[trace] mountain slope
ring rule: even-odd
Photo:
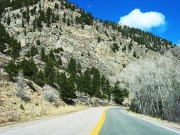
[[[15,85],[19,81],[16,81],[18,72],[23,72],[24,76],[27,80],[27,82],[32,81],[38,85],[43,91],[42,87],[46,84],[50,85],[54,89],[58,91],[62,100],[68,104],[75,104],[82,101],[87,105],[103,105],[112,104],[112,100],[121,105],[125,97],[128,97],[128,87],[122,86],[121,88],[120,83],[124,83],[121,77],[121,73],[133,62],[137,62],[144,59],[155,60],[166,55],[168,50],[172,50],[173,55],[177,55],[175,46],[171,42],[156,36],[151,33],[142,31],[138,29],[132,28],[112,22],[106,20],[104,21],[96,19],[89,13],[87,13],[76,5],[67,1],[59,0],[30,0],[26,1],[20,0],[7,1],[1,0],[2,5],[0,9],[1,17],[1,23],[0,28],[1,32],[0,39],[1,46],[0,51],[3,54],[1,58],[1,68],[5,68],[5,70],[9,75],[9,80],[6,77],[6,80],[10,81]],[[96,99],[91,100],[92,97],[102,98],[102,100]],[[55,100],[50,97],[49,101],[53,102]],[[78,95],[77,91],[84,93]],[[30,85],[32,90],[34,87]],[[42,92],[39,96],[43,96]],[[79,101],[75,99],[79,97]]]

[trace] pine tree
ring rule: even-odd
[[[98,43],[101,41],[100,36],[98,36]]]
[[[59,6],[56,2],[55,4],[55,8],[58,9],[59,9]]]
[[[61,94],[61,96],[63,100],[64,101],[69,104],[69,103],[73,102],[68,98],[76,98],[75,91],[75,87],[73,79],[73,77],[71,76],[67,79],[66,75],[64,74],[66,73],[62,73],[60,76],[60,78],[58,82],[58,84],[60,88],[59,90]]]
[[[98,69],[94,67],[92,67],[91,72],[93,74],[92,83],[92,89],[90,93],[91,96],[95,96],[100,98],[101,97],[101,93],[99,93],[100,89],[100,73]]]
[[[11,19],[8,14],[7,23],[9,26],[11,22]]]
[[[119,45],[118,47],[117,43],[113,43],[113,46],[112,44],[111,49],[114,53],[119,50]]]
[[[81,74],[81,65],[82,64],[78,63],[76,69],[77,69],[77,73]]]
[[[133,57],[135,57],[136,59],[137,55],[135,51],[133,53]]]
[[[49,58],[53,60],[54,63],[56,61],[55,56],[51,48],[49,55]]]
[[[105,85],[105,91],[107,92],[105,92],[108,96],[108,100],[111,100],[111,88],[109,80],[106,80]]]
[[[29,26],[30,17],[29,12],[29,6],[27,9],[27,15],[26,20]]]
[[[40,45],[41,44],[39,38],[36,42],[37,45]]]
[[[24,76],[28,77],[32,79],[34,79],[36,74],[38,70],[37,71],[37,66],[32,58],[28,60],[26,60],[25,58],[20,62],[19,67],[22,71],[24,75]]]
[[[24,28],[24,20],[22,18],[22,28]]]
[[[44,71],[46,84],[51,85],[52,86],[55,81],[55,74],[54,63],[52,59],[48,59],[46,64],[45,65]]]
[[[67,22],[67,26],[70,26],[70,19],[68,17]]]
[[[13,76],[14,77],[17,75],[18,71],[17,64],[16,66],[15,62],[11,60],[4,68],[7,73],[8,73],[10,80],[13,80]]]
[[[35,83],[42,87],[43,85],[44,87],[45,81],[44,73],[41,69],[40,72],[39,70],[36,76]]]
[[[71,57],[70,61],[69,61],[67,69],[68,69],[68,72],[72,74],[72,73],[76,73],[77,72],[76,67],[76,60],[75,59]]]
[[[45,62],[45,58],[46,56],[44,46],[41,50],[41,59],[44,63]]]
[[[94,76],[90,75],[90,70],[91,69],[87,68],[84,73],[83,78],[84,76],[83,80],[83,84],[82,82],[83,86],[82,91],[85,91],[83,92],[87,93],[91,96],[93,96],[89,94],[91,93],[92,89],[92,77]]]
[[[19,42],[18,42],[14,39],[12,39],[10,43],[11,48],[12,46],[11,55],[14,60],[19,57],[21,49],[21,46]]]
[[[117,104],[121,104],[122,106],[122,103],[125,97],[128,97],[128,93],[127,89],[120,89],[119,86],[119,82],[116,82],[114,88],[113,87],[114,100]]]
[[[1,38],[0,40],[0,52],[4,53],[4,51],[6,48],[5,44],[3,42]]]

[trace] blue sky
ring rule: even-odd
[[[91,12],[93,16],[105,20],[113,21],[117,23],[123,23],[132,27],[137,27],[143,30],[152,32],[154,34],[161,37],[171,41],[176,44],[180,44],[180,13],[179,9],[180,5],[180,0],[151,0],[147,1],[143,0],[90,0],[86,1],[78,0],[69,0],[69,1],[79,5],[79,7],[84,8],[86,12]]]

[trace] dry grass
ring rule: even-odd
[[[30,97],[30,101],[28,102],[24,101],[20,98],[16,96],[14,92],[15,88],[15,84],[12,82],[9,83],[9,81],[5,79],[0,78],[0,82],[4,82],[4,84],[2,88],[0,88],[0,98],[3,98],[4,100],[5,101],[1,103],[0,108],[0,126],[4,126],[10,124],[22,122],[29,121],[36,119],[53,116],[69,113],[74,112],[80,110],[86,109],[88,107],[84,106],[71,106],[65,105],[65,103],[63,101],[59,100],[58,103],[59,106],[55,105],[57,104],[53,102],[48,102],[43,98],[42,94],[42,90],[38,89],[40,91],[36,92],[29,91],[30,89],[28,88],[28,96]],[[20,108],[21,103],[24,109],[24,110]]]
[[[0,124],[3,123],[7,122],[6,121],[5,118],[0,117]]]
[[[36,106],[26,105],[25,108],[23,115],[22,116],[22,112],[19,112],[19,116],[21,113],[20,120],[22,122],[29,121],[35,119],[46,116],[46,117],[50,116],[54,116],[58,115],[65,114],[81,110],[88,108],[85,106],[64,106],[56,107],[52,105],[47,104],[43,106]],[[26,109],[27,108],[29,109]],[[34,111],[31,111],[32,110]]]
[[[14,122],[16,120],[12,117],[8,117],[6,118],[0,117],[0,125],[1,123]]]

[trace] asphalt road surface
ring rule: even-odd
[[[113,109],[108,109],[106,112],[106,119],[102,128],[99,134],[100,135],[180,135],[180,132],[169,129],[156,124],[151,123],[138,118],[132,116],[125,113],[120,110],[120,108],[111,108]]]
[[[57,117],[49,120],[45,120],[38,122],[34,124],[33,122],[29,122],[24,125],[17,126],[13,127],[5,128],[5,129],[0,128],[0,135],[89,135],[99,121],[101,117],[103,112],[106,108],[102,107],[98,108],[93,108],[77,112],[67,115],[63,117]]]

